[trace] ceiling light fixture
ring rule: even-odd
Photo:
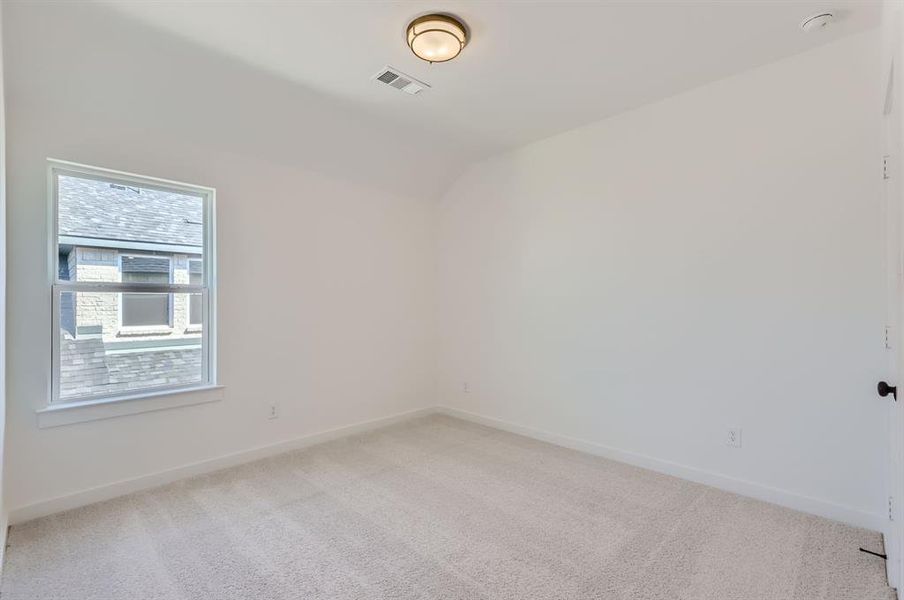
[[[467,33],[464,23],[450,16],[438,14],[431,14],[414,19],[407,27],[407,43],[414,54],[423,60],[431,63],[448,61],[458,56],[468,41]]]

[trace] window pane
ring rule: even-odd
[[[60,353],[59,386],[60,400],[67,400],[89,396],[128,393],[147,389],[198,384],[204,382],[204,371],[202,367],[202,337],[197,326],[186,332],[189,294],[173,294],[172,302],[175,326],[172,332],[155,335],[142,334],[130,335],[120,330],[117,313],[121,301],[124,306],[129,304],[124,296],[139,297],[132,302],[139,303],[161,296],[167,298],[169,294],[123,294],[111,292],[62,292],[60,296]]]
[[[202,305],[202,294],[192,294],[190,298],[189,315],[189,324],[196,325],[201,323],[203,318]],[[189,260],[189,283],[193,285],[200,285],[203,283],[202,270],[202,260]]]
[[[188,267],[190,283],[195,285],[199,285],[203,283],[203,261],[200,259],[190,259],[188,262]]]
[[[121,268],[122,280],[132,282],[138,281],[160,283],[168,283],[170,279],[171,259],[167,256],[121,255]]]
[[[124,293],[122,300],[122,323],[123,327],[147,326],[170,326],[170,294],[128,293]]]
[[[202,324],[203,315],[202,298],[202,294],[190,294],[189,317],[189,322],[192,326]]]
[[[201,257],[203,253],[203,201],[200,196],[125,185],[69,175],[59,175],[57,179],[58,207],[59,276],[62,281],[99,282],[136,281],[126,278],[120,279],[120,259],[131,253],[155,254],[168,260],[152,260],[145,257],[131,257],[129,261],[122,260],[123,272],[155,272],[164,264],[169,268],[169,260],[181,258],[185,270],[185,256]],[[202,262],[198,261],[199,274]]]
[[[127,293],[123,295],[121,320],[123,327],[150,326],[170,326],[170,294],[149,294]],[[121,280],[126,283],[159,283],[166,284],[170,283],[171,260],[167,257],[163,257],[135,255],[120,255]]]

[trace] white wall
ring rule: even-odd
[[[57,497],[355,423],[420,408],[430,401],[433,388],[434,271],[432,206],[421,198],[387,192],[388,182],[358,164],[395,164],[418,148],[386,146],[381,156],[374,156],[369,142],[346,137],[344,146],[319,143],[330,136],[322,130],[347,118],[315,97],[299,96],[296,118],[275,128],[268,110],[288,99],[253,94],[241,86],[258,85],[254,93],[285,91],[280,83],[257,78],[242,65],[224,64],[179,42],[152,38],[145,31],[62,5],[14,5],[6,12],[9,160],[9,347],[9,420],[7,486],[9,507],[16,513]],[[217,188],[219,267],[219,372],[226,396],[221,402],[38,430],[35,411],[48,403],[51,334],[46,239],[46,159],[50,157],[209,186]],[[279,148],[299,147],[285,160],[258,152],[270,138]],[[270,401],[280,402],[280,418],[267,420]],[[323,165],[341,165],[344,158],[350,178]],[[210,109],[194,106],[179,108],[182,95]],[[242,96],[239,107],[228,94],[232,87]],[[360,135],[375,139],[379,132],[363,128]]]
[[[6,543],[8,517],[5,480],[6,475],[5,468],[6,381],[6,263],[6,131],[3,56],[2,45],[3,9],[0,5],[0,569],[2,566]]]
[[[883,241],[880,217],[878,35],[871,31],[543,141],[473,166],[444,197],[439,218],[440,400],[451,407],[584,442],[604,453],[869,526],[881,527],[884,495],[885,401],[875,396],[874,385],[885,374]],[[728,427],[743,427],[741,450],[725,446]]]

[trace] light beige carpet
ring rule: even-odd
[[[299,599],[563,599],[568,598],[745,600],[892,599],[881,559],[858,552],[859,545],[881,551],[880,535],[699,485],[442,416],[433,416],[12,527],[2,587],[2,600]]]

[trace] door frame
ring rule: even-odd
[[[886,330],[885,334],[890,380],[900,387],[904,381],[904,252],[904,187],[901,180],[904,163],[904,113],[902,109],[902,66],[904,62],[904,49],[901,32],[904,24],[904,7],[901,2],[884,2],[882,23],[881,64],[882,105],[881,110],[882,145],[879,165],[883,179],[882,196],[886,244],[887,308]],[[887,396],[887,412],[886,490],[888,503],[887,520],[883,531],[887,556],[886,568],[889,585],[901,589],[904,572],[904,513],[901,509],[904,502],[904,407]]]

